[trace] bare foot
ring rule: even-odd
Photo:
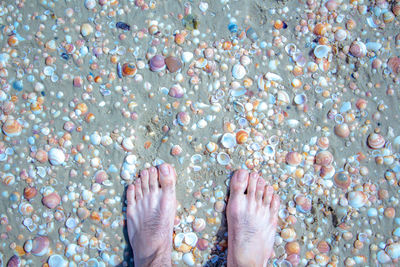
[[[176,211],[176,197],[175,193],[176,175],[174,168],[168,164],[164,163],[156,169],[154,167],[141,171],[139,180],[137,179],[135,185],[129,185],[127,192],[127,226],[130,243],[133,249],[135,267],[148,266],[171,266],[171,258],[172,240],[174,219]]]
[[[228,260],[227,258],[228,267],[251,266],[266,266],[268,261],[273,251],[277,221],[277,215],[280,203],[279,197],[273,193],[273,188],[270,186],[266,186],[265,181],[256,173],[249,174],[246,170],[240,169],[234,173],[230,183],[230,195],[227,207],[228,235]]]

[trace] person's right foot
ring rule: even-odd
[[[228,237],[228,256],[227,261],[228,267],[253,266],[266,266],[269,259],[273,251],[277,222],[277,218],[280,202],[279,197],[273,191],[273,187],[265,185],[265,181],[258,174],[254,172],[249,175],[247,170],[240,169],[235,172],[230,183],[230,195],[227,207]]]

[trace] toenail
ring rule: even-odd
[[[164,164],[163,163],[160,167],[161,173],[164,175],[169,175],[169,169],[168,165]]]

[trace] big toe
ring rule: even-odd
[[[245,192],[247,187],[249,177],[249,173],[248,171],[243,169],[236,170],[232,177],[230,183],[230,187],[231,195],[234,196],[240,195],[244,195]]]
[[[175,187],[176,178],[176,174],[174,169],[171,165],[164,163],[163,164],[159,166],[158,171],[159,169],[159,180],[162,190],[167,191],[173,191]]]

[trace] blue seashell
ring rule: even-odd
[[[123,22],[117,22],[116,25],[117,28],[124,30],[130,30],[130,25],[127,24]]]
[[[382,46],[382,44],[377,42],[367,42],[366,45],[367,50],[371,50],[375,52],[379,51]]]
[[[123,76],[122,71],[122,67],[120,63],[118,63],[117,66],[117,73],[119,78],[122,78]]]
[[[237,33],[238,29],[238,28],[237,24],[233,23],[229,23],[228,28],[231,33]]]
[[[344,102],[341,107],[340,109],[340,113],[344,113],[350,110],[351,110],[351,102]]]
[[[247,37],[253,42],[257,41],[258,40],[258,36],[257,34],[252,27],[248,27],[245,31]]]
[[[23,81],[19,80],[15,81],[13,83],[13,88],[18,91],[22,91],[23,87]]]

